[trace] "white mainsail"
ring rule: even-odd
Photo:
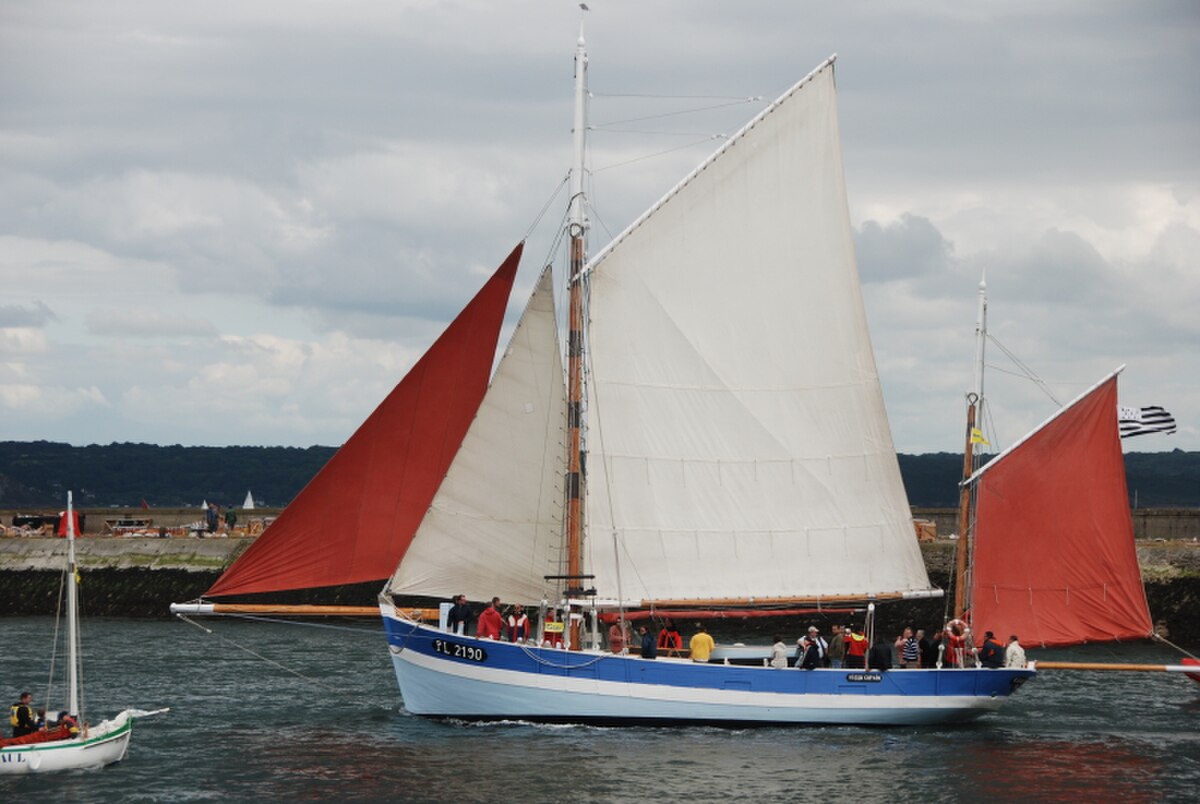
[[[494,375],[476,417],[407,552],[387,587],[391,593],[448,596],[461,593],[479,601],[499,594],[504,600],[536,601],[547,591],[544,576],[558,573],[561,554],[563,479],[563,434],[566,416],[566,395],[555,321],[551,275],[548,269],[542,275]]]
[[[832,59],[798,84],[730,141],[592,261],[590,270],[588,538],[585,563],[601,596],[648,601],[784,598],[895,593],[929,589],[894,451],[869,336],[853,252],[838,129]]]

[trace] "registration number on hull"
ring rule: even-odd
[[[440,639],[435,639],[432,643],[433,651],[446,656],[478,662],[484,662],[487,658],[486,651],[482,648],[457,642]]]

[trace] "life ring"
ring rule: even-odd
[[[955,636],[964,636],[969,629],[967,623],[960,619],[956,618],[948,622],[945,629],[951,634]]]

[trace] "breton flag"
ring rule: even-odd
[[[1176,433],[1176,425],[1174,417],[1161,406],[1151,406],[1139,408],[1134,408],[1119,406],[1118,411],[1120,437],[1124,438],[1156,432]]]

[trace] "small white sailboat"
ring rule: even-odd
[[[583,165],[587,58],[582,34],[576,51],[575,150],[569,217],[570,285],[565,383],[549,273],[543,273],[489,385],[488,372],[521,249],[520,245],[417,365],[269,529],[208,591],[209,598],[368,581],[395,567],[380,602],[393,664],[407,711],[434,717],[612,723],[768,723],[925,724],[963,722],[993,711],[1035,672],[1025,668],[791,671],[602,651],[596,632],[597,617],[638,609],[669,617],[673,610],[792,610],[941,596],[930,584],[914,533],[883,404],[855,264],[840,151],[832,57],[786,92],[588,262]],[[541,604],[543,629],[553,609],[565,612],[565,648],[455,635],[393,603],[398,596],[455,597]],[[222,604],[173,605],[177,614],[219,612]]]
[[[85,720],[80,701],[80,655],[78,590],[79,578],[75,550],[76,523],[71,495],[68,491],[68,505],[65,519],[67,544],[66,590],[67,596],[67,692],[66,711],[70,718],[53,729],[35,733],[21,738],[0,740],[0,775],[33,773],[100,768],[122,760],[127,752],[135,719],[167,712],[167,708],[155,710],[125,709],[111,719],[90,726]]]

